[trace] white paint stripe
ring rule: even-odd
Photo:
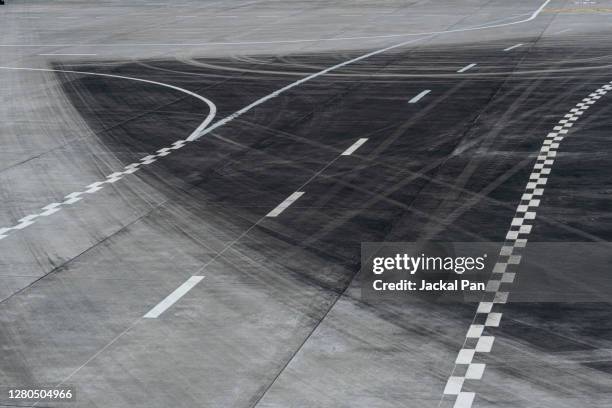
[[[471,407],[472,404],[475,396],[475,392],[462,392],[458,394],[457,399],[455,403],[453,408],[467,408]]]
[[[417,95],[411,99],[410,99],[408,103],[412,104],[416,103],[426,95],[432,91],[430,90],[424,90]]]
[[[140,167],[154,163],[160,157],[166,156],[171,151],[182,148],[188,141],[183,140],[173,142],[171,147],[159,149],[156,154],[141,158],[139,162],[130,164],[126,166],[124,171],[116,172],[106,176],[105,180],[92,183],[86,186],[84,191],[73,192],[65,196],[65,200],[60,203],[51,211],[49,209],[49,205],[43,207],[41,211],[37,213],[24,216],[37,218],[40,216],[49,216],[59,211],[59,206],[66,207],[74,204],[82,200],[81,195],[86,194],[92,194],[102,189],[102,185],[108,183],[114,183],[127,175],[135,173]],[[78,71],[45,69],[41,68],[24,68],[0,67],[0,69],[15,70],[72,73],[116,78],[143,82],[161,86],[176,90],[187,94],[205,102],[209,107],[209,111],[207,116],[203,122],[194,130],[190,136],[197,134],[203,130],[212,120],[216,114],[216,106],[210,100],[192,92],[169,84],[137,78],[116,75]],[[13,232],[24,228],[34,224],[35,221],[25,223],[21,222],[13,226],[4,228],[5,232]],[[0,240],[4,239],[11,234],[0,233]]]
[[[163,300],[142,317],[145,318],[156,318],[158,317],[175,303],[204,278],[204,276],[192,276]]]
[[[304,193],[305,192],[295,192],[292,194],[275,208],[266,215],[266,217],[276,217],[279,215],[294,202],[301,197]]]
[[[186,139],[190,141],[196,140],[204,135],[209,133],[219,127],[239,117],[259,105],[278,96],[287,91],[304,83],[333,71],[337,69],[388,51],[397,48],[422,40],[425,38],[416,39],[404,42],[371,52],[330,67],[323,70],[300,79],[276,91],[257,100],[243,108],[224,118],[216,122],[198,135],[193,134]]]
[[[352,145],[341,154],[343,156],[348,156],[352,154],[353,153],[366,142],[367,142],[368,138],[360,138]]]
[[[95,56],[98,54],[84,53],[45,53],[41,54],[37,54],[40,56]]]
[[[527,236],[532,232],[533,222],[537,215],[537,208],[540,204],[540,200],[532,197],[543,195],[544,189],[540,187],[546,184],[547,178],[542,175],[550,174],[556,155],[556,151],[551,150],[559,148],[560,143],[552,143],[552,139],[560,142],[563,138],[558,135],[568,131],[559,125],[553,127],[556,132],[548,133],[542,144],[540,151],[520,200],[527,203],[518,205],[506,236],[506,242],[500,250],[499,260],[494,266],[491,277],[487,283],[486,290],[490,301],[480,301],[473,321],[480,317],[485,319],[484,324],[471,325],[466,336],[466,340],[455,361],[455,366],[448,379],[443,394],[455,396],[455,403],[453,407],[470,408],[473,402],[475,394],[461,392],[465,379],[476,380],[481,379],[487,364],[480,364],[473,368],[472,359],[474,353],[490,353],[495,340],[495,336],[483,335],[484,327],[498,327],[504,314],[500,312],[502,305],[506,303],[510,292],[508,286],[513,283],[517,272],[508,272],[508,268],[518,266],[523,258],[516,252],[527,245]],[[611,82],[603,85],[590,95],[606,95],[610,90]],[[591,105],[580,102],[575,105],[582,108],[572,108],[569,112],[584,113]],[[454,375],[457,365],[469,365],[464,376]],[[468,339],[478,338],[476,345],[466,343]],[[567,123],[566,119],[560,119],[559,123]],[[575,116],[566,114],[564,118]],[[507,285],[502,289],[502,283]],[[590,99],[586,97],[583,101]]]
[[[475,62],[464,67],[457,71],[458,73],[462,73],[465,72],[474,67],[477,65]]]
[[[0,69],[5,70],[20,70],[27,71],[50,72],[57,72],[99,76],[136,81],[160,86],[172,89],[189,95],[202,101],[208,105],[209,113],[205,119],[189,136],[186,140],[196,140],[192,138],[206,128],[216,115],[217,109],[215,104],[208,99],[189,90],[165,83],[133,77],[110,74],[99,73],[83,71],[63,70],[44,68],[35,68],[13,67],[0,66]]]
[[[132,80],[159,85],[180,91],[193,96],[207,103],[210,109],[209,115],[185,140],[180,142],[188,142],[193,141],[235,119],[259,105],[278,96],[284,92],[310,80],[326,74],[331,71],[388,51],[397,48],[419,41],[428,37],[424,37],[407,41],[374,51],[336,65],[310,75],[292,83],[270,94],[259,99],[243,108],[207,127],[216,114],[216,106],[209,100],[197,94],[175,86],[159,82],[137,78],[108,74],[79,71],[46,69],[46,68],[0,67],[0,69],[49,72],[60,72],[93,75]],[[430,32],[430,36],[446,33],[467,31],[508,26],[527,22],[536,18],[542,10],[551,0],[546,0],[529,18],[515,22],[502,24],[444,31],[440,32]],[[141,159],[139,163],[134,163],[125,167],[130,169],[122,174],[133,174],[137,169],[134,165],[147,165],[156,162],[158,155],[150,155]],[[88,185],[88,190],[80,193],[93,193],[102,189],[98,187],[91,188]],[[61,205],[72,204],[81,199],[64,201]],[[7,238],[7,234],[0,234],[0,240]],[[5,228],[9,231],[14,231],[17,226]],[[253,42],[256,43],[283,43],[281,42]],[[0,47],[13,46],[4,44]],[[176,150],[184,145],[176,146]],[[287,41],[289,42],[303,42],[301,41]]]
[[[499,24],[481,25],[463,28],[448,30],[423,32],[417,33],[404,33],[369,36],[339,37],[286,40],[256,41],[234,42],[215,42],[193,43],[93,43],[71,44],[67,43],[61,44],[0,44],[0,47],[61,47],[84,46],[109,47],[160,46],[167,46],[171,47],[182,46],[231,45],[248,45],[271,44],[299,43],[310,42],[339,41],[369,40],[391,38],[398,38],[412,36],[421,36],[447,34],[482,30],[505,27],[526,23],[531,21],[538,17],[542,10],[549,4],[551,0],[545,0],[538,9],[531,14],[528,18],[512,22]]]
[[[504,49],[503,51],[507,52],[508,51],[515,49],[524,45],[523,43],[520,43],[515,45]]]

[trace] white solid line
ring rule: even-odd
[[[385,52],[419,41],[423,40],[436,34],[469,31],[490,28],[494,28],[524,23],[535,19],[542,10],[552,0],[546,0],[529,18],[511,23],[476,27],[433,33],[429,36],[406,41],[377,50],[327,68],[296,81],[261,98],[207,127],[216,114],[216,107],[211,101],[197,94],[175,86],[154,81],[117,75],[78,71],[45,69],[46,68],[4,67],[0,66],[0,69],[48,72],[61,72],[103,76],[126,79],[159,85],[180,91],[191,95],[207,103],[210,108],[209,116],[186,138],[185,142],[194,141],[244,114],[260,104],[277,97],[281,94],[310,80],[326,74],[337,69]],[[0,240],[8,236],[6,232],[15,230],[17,226],[4,228],[0,228]],[[157,158],[154,154],[141,159],[143,164],[153,163]],[[87,192],[95,192],[93,186],[100,183],[89,184]],[[49,215],[48,209],[38,215]],[[0,44],[0,47],[15,46],[13,45]],[[71,205],[70,199],[62,203]],[[165,148],[164,155],[168,154],[169,148]],[[113,182],[118,180],[117,176],[112,178]],[[304,40],[295,41],[289,40],[289,42],[300,42]],[[133,171],[133,167],[126,171]],[[184,141],[176,141],[180,144]],[[23,225],[22,222],[16,226]],[[25,46],[35,46],[31,44]],[[28,225],[35,222],[31,221]]]
[[[478,64],[473,63],[464,67],[457,71],[458,73],[462,73],[467,71],[477,65]]]
[[[343,156],[348,156],[352,154],[353,153],[366,142],[368,141],[368,138],[360,138],[352,145],[341,154]]]
[[[197,139],[199,134],[206,128],[216,115],[217,111],[216,105],[210,100],[200,95],[185,89],[165,83],[155,81],[132,77],[111,74],[99,73],[84,71],[62,70],[43,68],[8,67],[4,66],[0,66],[0,70],[15,70],[41,72],[56,72],[69,73],[98,76],[123,79],[147,83],[172,89],[189,95],[202,101],[208,105],[209,109],[209,114],[201,124],[191,133],[187,139],[189,141]]]
[[[279,215],[294,202],[301,197],[304,193],[305,192],[295,192],[292,194],[280,204],[266,215],[266,217],[276,217]]]
[[[39,217],[45,217],[57,212],[66,206],[72,205],[82,200],[80,196],[87,193],[91,194],[102,189],[102,184],[114,183],[127,175],[136,172],[139,167],[153,163],[159,158],[168,155],[172,151],[183,147],[189,141],[183,140],[177,140],[169,147],[159,149],[156,153],[140,159],[139,161],[124,167],[126,170],[108,175],[105,180],[96,182],[88,185],[85,191],[78,192],[74,192],[66,196],[64,201],[50,204],[42,208],[41,212],[29,215],[20,219],[19,223],[10,227],[4,227],[0,228],[0,240],[6,238],[9,232],[19,230],[29,226],[35,224]],[[198,99],[206,103],[210,109],[207,117],[202,122],[190,135],[190,137],[198,135],[212,121],[216,114],[216,106],[208,99],[185,89],[168,84],[154,81],[131,77],[109,74],[97,73],[82,71],[60,70],[37,68],[0,67],[0,70],[13,70],[41,72],[59,72],[81,74],[123,79],[147,83],[165,87],[185,93]]]
[[[163,300],[159,303],[146,314],[142,318],[157,318],[165,311],[175,303],[204,278],[204,276],[192,276]]]
[[[37,54],[40,56],[95,56],[98,54],[84,53],[45,53],[41,54]]]
[[[430,90],[425,90],[423,91],[411,99],[407,102],[413,104],[416,103],[426,95],[432,91]]]
[[[429,36],[482,30],[505,27],[526,23],[535,19],[550,2],[552,0],[545,0],[538,9],[531,14],[528,18],[512,22],[498,24],[474,26],[449,30],[414,33],[409,33],[387,34],[371,36],[338,37],[326,38],[318,38],[287,40],[255,41],[233,42],[211,42],[189,43],[111,43],[51,44],[0,44],[0,47],[62,47],[79,46],[118,47],[149,46],[193,46],[216,45],[247,45],[270,44],[296,43],[311,42],[334,41],[361,40],[367,40],[389,38],[396,38],[412,36]]]
[[[524,43],[521,43],[517,44],[513,46],[506,48],[502,51],[505,51],[506,52],[522,46],[523,44]]]
[[[302,78],[279,89],[255,101],[239,110],[216,122],[198,134],[191,134],[186,140],[191,141],[196,140],[203,136],[248,112],[255,107],[267,101],[277,97],[283,93],[306,82],[335,70],[362,60],[367,59],[373,56],[420,41],[428,37],[424,37],[403,42],[380,49],[343,62]]]
[[[528,20],[529,21],[530,21],[536,18],[550,2],[552,0],[547,0],[536,10],[535,10]]]

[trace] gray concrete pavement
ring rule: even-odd
[[[337,69],[278,95],[195,142],[47,217],[0,240],[0,303],[1,385],[10,386],[65,383],[77,386],[77,403],[43,403],[39,406],[118,407],[342,407],[453,406],[442,392],[475,311],[475,305],[453,306],[420,302],[402,306],[362,302],[358,288],[359,243],[366,241],[408,241],[420,239],[502,241],[544,137],[575,103],[611,78],[607,1],[595,5],[553,0],[535,19],[520,24],[543,3],[523,1],[272,2],[258,1],[154,3],[150,2],[12,2],[0,11],[0,132],[3,142],[0,164],[0,227],[15,225],[21,219],[186,136],[210,114],[207,104],[176,89],[111,77],[9,69],[14,67],[56,69],[126,76],[161,82],[205,96],[216,104],[218,120],[299,79],[370,52],[410,40],[415,42]],[[612,390],[609,366],[609,305],[534,304],[510,305],[482,381],[467,386],[476,394],[475,407],[606,407]],[[610,222],[607,207],[609,145],[604,132],[610,128],[607,95],[572,131],[577,135],[559,157],[533,231],[534,239],[545,241],[610,241]],[[205,278],[157,319],[141,318],[193,274]],[[274,219],[264,216],[299,188],[306,193]],[[359,137],[369,138],[354,156],[338,158]],[[425,89],[431,91],[416,104],[406,102]],[[0,395],[0,404],[16,404]]]

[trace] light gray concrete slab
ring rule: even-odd
[[[212,97],[222,117],[299,78],[371,51],[414,38],[419,42],[342,68],[274,99],[206,139],[51,216],[0,241],[0,309],[1,383],[10,386],[64,382],[78,386],[76,407],[190,406],[223,407],[436,406],[473,312],[469,306],[452,308],[416,302],[405,307],[364,304],[351,284],[358,262],[357,243],[367,240],[407,240],[423,235],[497,240],[505,232],[533,150],[555,119],[594,85],[608,80],[609,2],[599,2],[596,9],[556,0],[535,20],[524,24],[503,25],[524,19],[540,5],[538,1],[327,2],[184,1],[179,3],[11,1],[0,10],[0,66],[44,68],[60,65],[166,81]],[[43,72],[0,69],[2,151],[0,155],[0,226],[7,225],[102,178],[148,152],[147,148],[186,137],[209,113],[200,101],[187,101],[168,89]],[[597,408],[610,400],[607,327],[596,324],[607,316],[608,305],[583,309],[587,322],[559,319],[553,330],[572,330],[573,324],[595,332],[591,335],[570,334],[575,342],[590,344],[593,351],[567,358],[520,336],[512,326],[503,334],[484,381],[474,386],[480,406],[574,406],[580,399]],[[606,222],[573,225],[587,210],[572,213],[572,204],[556,204],[542,214],[541,238],[570,237],[608,239]],[[141,317],[193,274],[206,277],[156,320]],[[259,220],[316,173],[304,196],[275,220]],[[319,171],[363,133],[372,138],[355,156]],[[426,85],[432,105],[420,111],[405,104]],[[412,176],[438,158],[444,164],[425,179]],[[474,70],[461,77],[456,70],[475,62]],[[502,50],[520,42],[526,44],[509,54]],[[532,325],[543,326],[546,319],[538,317]],[[525,315],[539,316],[534,306]]]

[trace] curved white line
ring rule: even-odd
[[[407,41],[377,50],[327,68],[323,70],[300,79],[280,89],[257,100],[243,108],[224,118],[218,121],[198,134],[192,134],[187,140],[192,141],[196,140],[202,136],[209,133],[217,128],[222,126],[249,111],[253,108],[299,85],[317,77],[324,75],[332,71],[354,63],[388,51],[393,49],[398,48],[434,35],[435,34],[431,34],[424,37]],[[547,0],[529,17],[521,22],[531,21],[537,17],[544,8],[551,0]],[[505,24],[505,25],[518,24],[518,22]],[[448,32],[455,32],[459,30],[452,30]]]
[[[465,28],[441,31],[435,31],[416,33],[406,33],[371,36],[337,37],[330,38],[308,39],[284,40],[257,41],[235,42],[216,42],[194,43],[151,43],[121,44],[117,43],[113,44],[103,43],[51,44],[0,44],[0,47],[59,47],[88,46],[106,47],[147,46],[195,46],[218,45],[254,45],[277,44],[299,43],[310,42],[320,42],[356,40],[362,40],[394,38],[413,36],[433,35],[464,32],[503,27],[520,24],[534,20],[543,10],[549,4],[551,0],[546,0],[538,9],[531,14],[528,18],[514,22],[482,26],[483,25],[469,27]]]
[[[374,51],[335,65],[316,73],[300,79],[259,99],[208,127],[208,125],[216,114],[216,107],[211,101],[197,94],[175,86],[159,82],[117,75],[79,71],[46,69],[42,68],[0,67],[0,69],[11,70],[62,72],[101,76],[139,81],[166,87],[186,93],[207,103],[210,108],[209,116],[184,140],[179,140],[173,143],[171,147],[166,147],[158,150],[155,154],[144,157],[139,161],[124,167],[126,171],[118,172],[106,176],[106,180],[93,183],[87,186],[85,191],[78,191],[68,194],[63,202],[46,205],[40,212],[28,215],[20,219],[18,224],[11,227],[0,228],[0,240],[6,238],[10,233],[27,227],[33,224],[41,217],[45,217],[53,214],[66,206],[70,206],[81,200],[85,194],[92,194],[102,189],[105,184],[114,183],[127,175],[135,172],[143,166],[148,165],[193,141],[235,119],[259,105],[278,96],[283,93],[312,79],[326,74],[334,70],[385,52],[426,38],[434,34],[396,44],[385,48]],[[552,0],[546,0],[531,16],[520,22],[526,22],[535,19],[544,8]],[[516,22],[496,26],[504,26],[521,23]],[[451,30],[447,32],[468,31],[466,30]]]
[[[184,146],[189,140],[176,140],[171,146],[162,148],[142,158],[137,162],[124,166],[124,170],[107,175],[104,180],[97,181],[86,186],[84,190],[73,192],[65,196],[63,201],[50,203],[37,212],[31,213],[19,219],[17,224],[7,227],[0,227],[0,240],[4,239],[14,232],[28,227],[34,224],[40,219],[54,214],[64,208],[72,205],[82,200],[85,195],[94,194],[109,184],[113,184],[121,179],[138,171],[144,166],[150,165],[159,159]],[[189,135],[190,138],[198,135],[206,128],[216,115],[216,105],[208,99],[191,91],[172,85],[160,82],[137,78],[111,74],[107,74],[81,71],[41,68],[9,67],[0,66],[0,69],[9,70],[52,72],[74,73],[130,80],[152,84],[176,90],[205,102],[209,108],[209,113],[202,123]]]
[[[87,75],[99,76],[136,81],[160,86],[172,89],[186,94],[205,102],[209,108],[209,113],[202,123],[189,135],[189,138],[198,134],[209,125],[216,115],[217,111],[216,105],[210,100],[200,95],[185,89],[170,84],[144,79],[132,77],[110,74],[81,71],[67,70],[44,68],[9,67],[4,66],[0,66],[0,69],[5,70],[35,71],[46,72],[52,72],[71,73]]]

